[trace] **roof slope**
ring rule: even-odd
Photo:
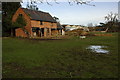
[[[22,8],[26,14],[28,14],[31,18],[32,20],[36,20],[50,22],[56,22],[56,20],[54,20],[52,16],[48,13],[40,11],[32,10],[30,9]]]

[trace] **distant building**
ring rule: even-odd
[[[85,27],[83,27],[80,25],[61,25],[64,27],[65,31],[69,31],[77,29],[81,29],[85,31],[89,31],[89,28]]]

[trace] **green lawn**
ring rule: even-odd
[[[3,38],[3,55],[3,78],[118,78],[118,48],[117,43],[118,39],[117,34],[116,32],[112,37],[105,37],[103,36],[99,37],[95,36],[91,37],[87,37],[86,39],[80,39],[76,37],[72,38],[68,40],[33,40],[17,38]],[[108,46],[109,54],[100,54],[92,52],[85,49],[90,45],[101,45]]]

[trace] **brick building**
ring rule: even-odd
[[[23,16],[26,22],[25,30],[24,30],[21,28],[17,28],[15,31],[15,35],[18,37],[44,37],[51,36],[55,34],[62,34],[62,26],[61,28],[59,24],[58,26],[58,23],[49,13],[41,11],[32,10],[24,8],[19,8],[15,13],[13,16],[12,21],[13,22],[15,22],[18,16]]]

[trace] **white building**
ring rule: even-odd
[[[83,29],[85,31],[89,31],[89,28],[87,27],[83,27],[79,25],[64,25],[65,31],[69,31],[77,29]]]

